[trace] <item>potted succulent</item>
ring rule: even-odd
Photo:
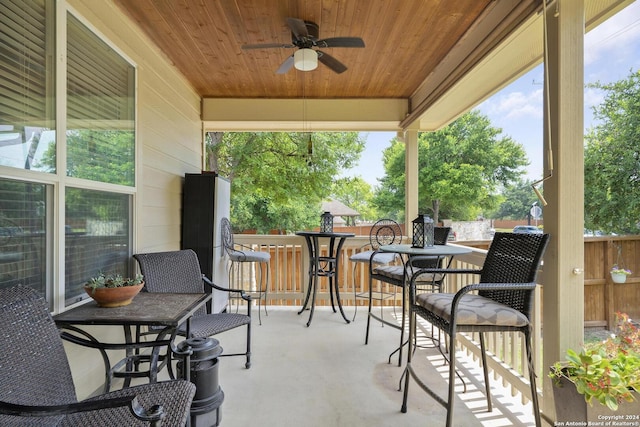
[[[133,278],[124,278],[120,273],[110,274],[100,273],[99,275],[90,279],[84,284],[84,288],[87,294],[97,302],[99,306],[106,307],[117,307],[130,304],[133,299],[140,291],[144,285],[143,276],[139,273]]]
[[[622,283],[626,282],[627,276],[631,275],[632,273],[631,271],[627,269],[621,268],[616,264],[611,268],[610,272],[613,282],[618,283]]]
[[[567,360],[553,365],[549,373],[554,385],[554,398],[558,422],[577,421],[600,421],[607,415],[640,415],[640,402],[637,394],[640,389],[640,329],[626,314],[616,313],[617,331],[605,340],[585,345],[579,353],[571,349],[567,351]]]

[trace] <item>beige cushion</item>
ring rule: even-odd
[[[518,327],[526,326],[529,322],[526,316],[517,310],[513,309],[508,306],[498,303],[488,298],[473,294],[466,294],[460,300],[457,310],[457,319],[456,323],[459,325],[496,325]],[[416,304],[434,313],[449,322],[451,321],[451,307],[454,295],[449,293],[424,293],[416,296]]]
[[[375,264],[387,264],[393,262],[396,258],[397,254],[390,252],[379,252],[374,255],[372,262]],[[350,261],[355,262],[367,262],[367,263],[371,261],[371,256],[374,251],[366,251],[364,252],[360,252],[355,254],[350,257]]]

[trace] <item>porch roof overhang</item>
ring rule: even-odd
[[[260,130],[306,131],[310,130],[401,131],[409,129],[423,131],[439,129],[474,107],[540,63],[543,51],[542,0],[478,0],[448,3],[444,7],[438,2],[408,1],[397,7],[376,5],[368,0],[338,1],[333,7],[326,7],[321,0],[292,1],[276,6],[263,0],[236,0],[231,8],[216,2],[181,8],[145,0],[114,0],[140,27],[181,72],[202,98],[203,129],[219,131]],[[349,66],[345,73],[337,74],[322,66],[311,72],[290,71],[283,75],[275,74],[275,69],[290,52],[283,49],[272,49],[243,51],[240,46],[253,43],[290,42],[290,33],[284,21],[288,15],[319,23],[321,38],[340,36],[362,36],[367,46],[363,49],[324,49]],[[633,0],[589,0],[585,5],[586,31],[590,30]]]

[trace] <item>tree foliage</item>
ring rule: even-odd
[[[333,183],[332,198],[341,202],[359,212],[359,220],[372,221],[378,218],[377,211],[372,203],[373,197],[373,192],[370,184],[360,177],[348,177],[338,179]],[[356,218],[348,218],[347,225],[356,225],[351,222]]]
[[[637,233],[640,216],[640,155],[638,147],[640,143],[640,70],[629,74],[628,78],[609,84],[596,83],[590,86],[603,90],[605,94],[604,102],[594,108],[594,117],[600,122],[587,131],[586,138],[584,165],[585,187],[585,228],[618,233]]]
[[[506,186],[503,190],[501,194],[502,201],[496,211],[488,214],[490,218],[498,219],[517,220],[526,219],[530,213],[531,207],[535,204],[540,204],[531,187],[532,181],[524,181],[519,179],[515,182]]]
[[[286,232],[313,227],[319,225],[320,203],[331,195],[333,179],[343,170],[351,168],[364,149],[364,143],[355,132],[306,133],[266,132],[228,132],[209,140],[207,147],[208,156],[216,156],[207,160],[208,165],[217,165],[217,172],[231,181],[231,217],[236,230],[255,230],[259,233],[267,233],[274,229]]]
[[[524,172],[524,166],[529,165],[524,148],[509,137],[501,136],[501,130],[491,126],[489,119],[476,110],[464,115],[443,129],[433,132],[420,133],[418,139],[419,209],[421,213],[431,214],[436,221],[441,217],[457,220],[471,220],[488,211],[496,208],[501,200],[497,193],[499,188],[517,180]],[[403,220],[405,192],[404,188],[405,176],[405,148],[404,143],[394,140],[383,156],[384,165],[386,174],[376,195],[375,201],[380,211],[391,217],[395,216]]]

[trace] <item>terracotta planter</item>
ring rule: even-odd
[[[588,421],[594,423],[588,425],[606,425],[606,420],[633,420],[633,422],[639,421],[637,417],[640,415],[640,402],[637,397],[635,402],[628,402],[624,401],[620,403],[617,411],[612,411],[606,406],[601,404],[594,399],[591,406],[585,401],[584,396],[578,393],[574,384],[566,378],[562,377],[557,385],[554,379],[552,380],[557,425],[587,425]],[[585,424],[571,424],[568,422],[585,422]]]
[[[109,288],[98,288],[94,289],[86,286],[84,288],[87,294],[96,301],[99,306],[104,307],[118,307],[130,304],[135,296],[140,292],[144,285],[144,282],[138,285]]]
[[[625,283],[627,279],[627,275],[622,273],[611,273],[611,277],[613,282],[616,283]]]

